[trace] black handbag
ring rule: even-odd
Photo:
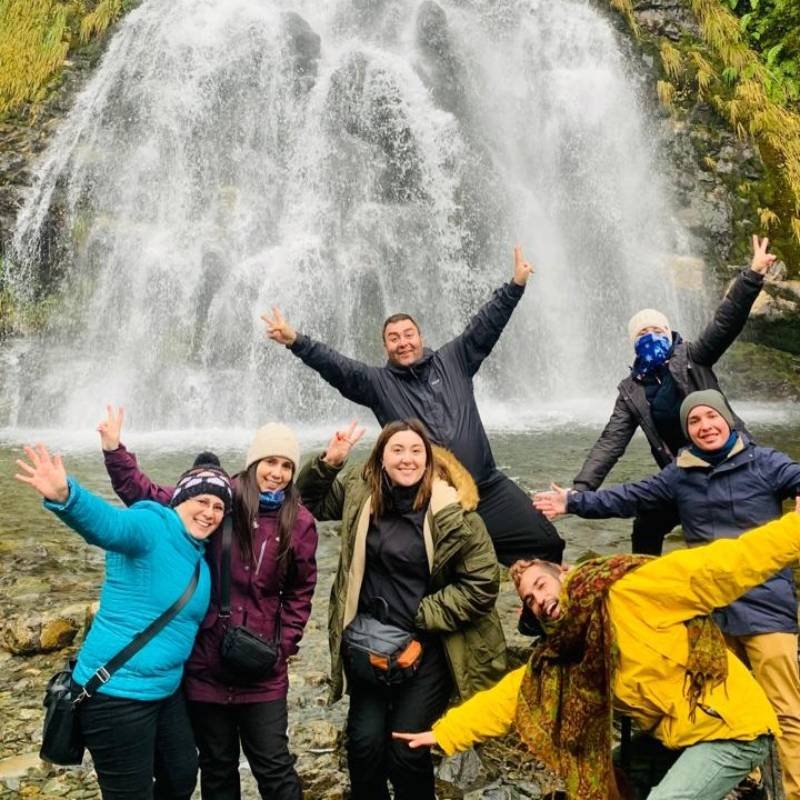
[[[360,681],[374,685],[389,686],[401,684],[413,676],[418,671],[424,647],[414,634],[385,621],[385,613],[381,615],[383,619],[361,611],[343,631],[342,639],[345,670],[349,681]],[[375,598],[380,601],[386,606],[385,599]]]
[[[279,601],[276,619],[274,640],[269,640],[244,625],[235,626],[228,624],[220,646],[221,661],[228,679],[237,684],[244,684],[265,678],[273,671],[280,654],[281,628],[281,593],[279,593]],[[229,620],[231,615],[230,604],[230,558],[232,542],[232,521],[227,518],[223,526],[222,539],[220,593],[220,619]]]
[[[79,724],[78,709],[81,703],[92,696],[101,685],[107,683],[111,676],[150,641],[182,610],[194,593],[199,579],[200,565],[199,560],[190,582],[180,597],[165,611],[104,665],[97,669],[83,687],[71,679],[76,660],[69,659],[64,670],[57,672],[48,682],[43,703],[45,710],[42,741],[39,755],[42,760],[53,764],[65,766],[81,764],[85,747]]]

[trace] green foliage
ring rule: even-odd
[[[800,105],[800,3],[796,0],[725,0],[729,8],[740,18],[739,23],[742,34],[750,47],[759,53],[769,73],[770,81],[768,88],[773,99],[779,102]]]
[[[0,0],[0,119],[27,107],[34,115],[38,105],[43,101],[58,75],[70,50],[76,45],[98,36],[126,9],[123,0]]]

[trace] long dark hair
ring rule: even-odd
[[[384,494],[385,479],[382,464],[383,453],[390,438],[399,432],[412,431],[420,437],[424,445],[426,456],[426,466],[413,505],[414,510],[422,510],[430,501],[434,473],[433,452],[427,431],[419,420],[411,418],[389,423],[383,428],[363,469],[362,476],[367,483],[371,494],[372,514],[375,519],[380,518],[386,510],[386,500]]]
[[[256,461],[245,470],[237,475],[234,484],[234,531],[242,554],[249,563],[254,561],[253,544],[253,531],[258,526],[259,514],[260,491],[256,475],[259,461]],[[278,565],[282,570],[287,562],[292,542],[292,532],[297,519],[300,502],[300,493],[294,485],[294,470],[291,480],[284,489],[285,499],[279,510],[277,523],[279,540]]]

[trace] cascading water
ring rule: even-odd
[[[340,396],[282,348],[265,342],[259,315],[277,303],[295,326],[360,359],[381,361],[380,323],[387,314],[404,309],[420,319],[427,344],[437,346],[461,330],[468,316],[511,272],[511,247],[519,240],[538,269],[502,340],[480,374],[478,388],[487,420],[496,423],[579,397],[608,394],[630,358],[623,323],[642,305],[662,307],[684,323],[667,265],[690,246],[663,199],[648,127],[609,21],[585,2],[428,0],[294,0],[147,0],[123,20],[99,68],[43,158],[14,236],[13,280],[20,293],[37,285],[44,269],[60,275],[58,309],[45,332],[20,355],[0,406],[0,426],[90,427],[107,399],[125,403],[140,429],[257,425],[267,418],[318,420],[348,413]]]

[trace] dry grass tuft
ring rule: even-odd
[[[5,0],[0,0],[0,119],[28,105],[34,110],[44,98],[53,80],[57,77],[70,49],[77,42],[79,30],[85,41],[101,33],[118,17],[122,10],[122,0]]]
[[[659,100],[664,108],[671,110],[673,109],[673,103],[676,92],[676,89],[674,85],[668,81],[658,81],[656,87]]]
[[[666,74],[670,80],[675,81],[679,80],[682,76],[684,72],[684,66],[682,54],[678,49],[674,47],[668,39],[663,39],[660,48],[660,54],[662,65]]]

